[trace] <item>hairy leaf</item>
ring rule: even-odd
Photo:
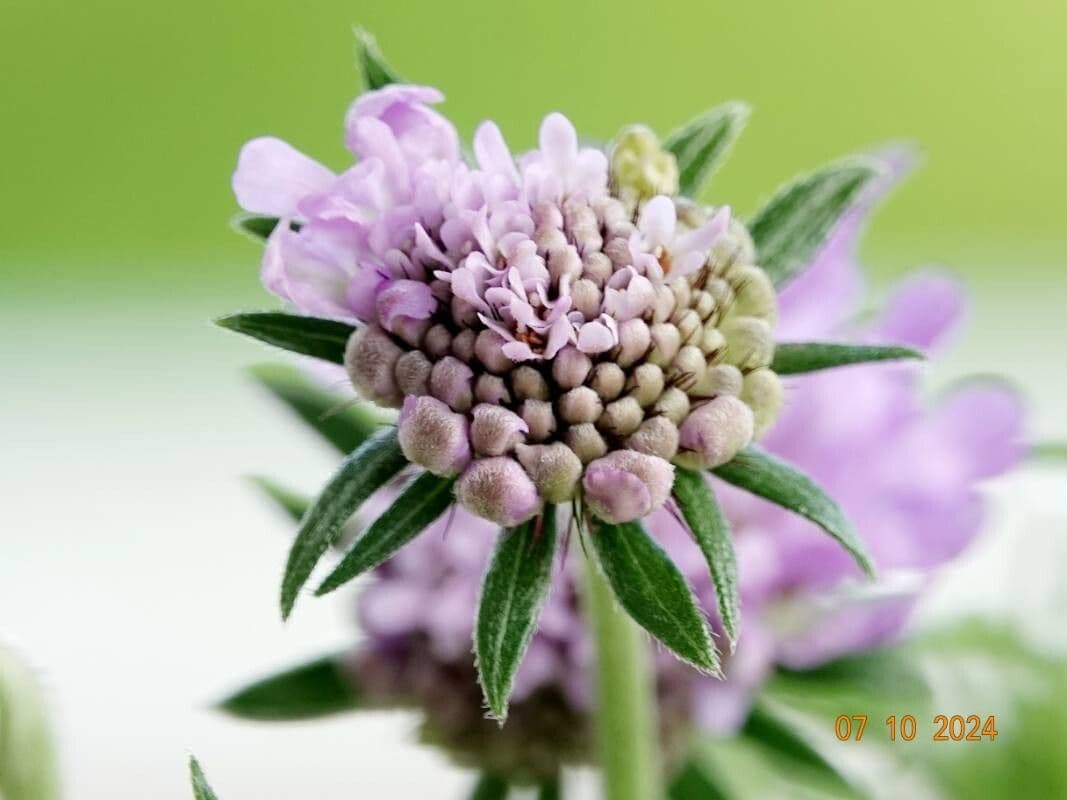
[[[342,365],[347,341],[355,329],[352,325],[336,321],[279,312],[248,312],[230,315],[215,320],[220,326],[283,349],[337,363]]]
[[[535,631],[539,614],[550,587],[556,540],[555,506],[547,505],[541,517],[501,533],[484,579],[475,628],[475,649],[479,678],[491,715],[502,722],[506,718],[509,698],[516,674]]]
[[[251,476],[250,481],[272,500],[274,504],[295,522],[299,522],[302,518],[311,504],[311,499],[284,486],[271,478],[264,476]]]
[[[908,347],[891,345],[871,345],[824,342],[792,342],[776,344],[774,357],[771,369],[781,375],[798,374],[837,367],[864,363],[906,359],[924,359],[923,353]]]
[[[705,477],[701,473],[682,468],[676,468],[673,493],[684,518],[708,565],[715,587],[720,618],[732,645],[738,640],[740,628],[740,600],[736,558],[728,524]]]
[[[357,447],[381,425],[386,423],[386,417],[373,407],[340,394],[326,390],[308,378],[298,368],[287,365],[270,364],[256,366],[251,371],[255,380],[340,452],[349,453]]]
[[[865,573],[873,577],[875,569],[863,543],[858,537],[839,506],[812,480],[792,466],[751,445],[726,464],[711,470],[721,479],[807,518],[827,532],[849,552]]]
[[[733,144],[739,136],[748,120],[751,108],[746,104],[734,101],[718,106],[686,123],[668,136],[663,146],[676,157],[679,174],[679,191],[681,195],[692,197],[698,196],[708,180],[722,162]]]
[[[874,159],[851,157],[827,165],[784,186],[758,211],[748,224],[754,242],[759,263],[779,287],[809,265],[816,252],[843,214],[850,209],[865,187],[883,171]]]
[[[304,517],[288,558],[281,588],[281,606],[283,619],[288,617],[299,593],[326,549],[339,538],[344,523],[371,494],[400,472],[407,463],[399,444],[395,427],[387,427],[379,430],[343,461],[340,467]]]
[[[385,561],[439,518],[454,501],[452,489],[456,478],[444,478],[425,472],[411,482],[389,508],[360,535],[335,569],[329,574],[316,591],[316,596],[331,592]]]
[[[209,784],[198,762],[195,757],[190,756],[189,765],[191,783],[195,800],[218,800],[216,795]]]
[[[358,67],[367,90],[376,90],[390,84],[406,82],[387,62],[380,49],[374,36],[362,28],[355,28]]]
[[[233,716],[248,720],[267,721],[287,721],[317,718],[352,710],[358,707],[360,698],[355,686],[346,675],[339,655],[329,655],[284,670],[246,685],[218,703],[217,708]]]
[[[600,565],[620,604],[638,624],[682,659],[701,671],[712,673],[718,671],[718,660],[706,621],[689,586],[677,568],[660,546],[651,539],[638,521],[616,525],[602,525],[590,534]]]

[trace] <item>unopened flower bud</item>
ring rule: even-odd
[[[600,223],[605,227],[622,222],[629,221],[630,217],[628,212],[623,203],[609,195],[605,195],[598,198],[592,202],[592,206]]]
[[[396,363],[404,352],[385,331],[375,324],[355,331],[346,344],[344,359],[345,368],[356,390],[362,397],[387,407],[397,407],[401,404],[403,397],[395,378]]]
[[[645,356],[651,346],[651,334],[648,326],[642,319],[633,319],[623,322],[619,327],[619,346],[618,353],[614,360],[621,368],[626,369]]]
[[[637,400],[632,396],[627,396],[608,403],[597,423],[599,428],[611,434],[618,436],[625,436],[635,431],[639,426],[644,418],[644,412]]]
[[[468,423],[465,417],[452,411],[442,402],[432,397],[426,396],[416,397],[410,396],[405,399],[398,421],[398,440],[405,457],[436,475],[449,476],[457,474],[465,468],[470,461],[471,455],[468,436]]]
[[[401,392],[405,395],[423,396],[429,393],[429,380],[433,365],[422,351],[413,350],[402,355],[398,360],[396,366],[396,383]]]
[[[716,310],[716,303],[714,297],[709,292],[702,290],[698,290],[693,293],[691,304],[692,309],[696,312],[701,321],[707,321]]]
[[[653,407],[653,412],[658,415],[664,416],[676,425],[682,422],[688,414],[690,409],[690,402],[688,394],[677,386],[666,389]]]
[[[562,229],[564,222],[563,215],[558,205],[552,202],[543,202],[537,204],[532,210],[533,218],[539,228],[553,228]]]
[[[620,238],[629,241],[633,234],[637,229],[629,216],[627,219],[607,225],[606,234],[609,238]]]
[[[520,415],[528,427],[528,438],[532,441],[537,442],[544,441],[556,431],[556,419],[550,402],[530,398],[523,401],[519,411]]]
[[[473,409],[470,427],[470,440],[476,454],[483,456],[495,456],[502,455],[514,448],[522,439],[522,435],[529,430],[527,423],[517,414],[501,406],[486,404],[479,404]]]
[[[560,415],[568,424],[593,423],[599,418],[603,410],[603,405],[599,397],[594,390],[586,386],[580,386],[566,392],[559,400]]]
[[[567,346],[558,353],[553,360],[552,369],[553,378],[560,387],[566,389],[571,389],[583,384],[592,368],[592,361],[590,357],[573,346]]]
[[[681,348],[666,372],[668,382],[681,389],[687,391],[701,380],[706,369],[706,358],[700,349],[693,345],[686,345]]]
[[[679,452],[675,459],[676,463],[693,468],[712,468],[728,462],[745,446],[751,441],[754,431],[754,418],[751,409],[737,397],[730,395],[723,395],[713,399],[691,411],[679,428]]]
[[[650,329],[653,347],[648,357],[650,363],[666,366],[673,360],[681,345],[681,339],[678,329],[669,323],[656,323]]]
[[[632,373],[627,383],[627,388],[631,396],[643,407],[651,406],[659,397],[662,393],[665,385],[665,378],[662,368],[658,365],[646,362],[637,367]]]
[[[588,252],[582,258],[582,277],[592,281],[598,288],[602,288],[611,276],[613,272],[613,266],[611,260],[602,251]]]
[[[600,290],[594,282],[587,278],[582,278],[574,283],[571,289],[572,306],[583,315],[587,321],[595,319],[600,313],[602,295]]]
[[[475,343],[477,334],[471,329],[464,329],[453,338],[451,348],[453,354],[457,358],[465,363],[469,363],[473,360]]]
[[[582,481],[585,501],[595,515],[609,523],[620,523],[642,518],[663,505],[669,497],[674,477],[674,468],[670,463],[661,458],[630,450],[617,450],[587,465]]]
[[[743,377],[741,371],[735,366],[728,364],[718,364],[707,368],[701,381],[689,391],[695,397],[712,397],[727,394],[737,396],[741,393]]]
[[[727,363],[733,364],[744,370],[750,370],[769,365],[773,357],[774,345],[771,327],[766,320],[754,317],[738,317],[728,319],[720,328],[727,341],[724,359]]]
[[[430,377],[430,390],[432,395],[447,404],[455,411],[464,412],[468,411],[472,404],[473,397],[472,384],[473,372],[467,364],[453,356],[446,356],[434,365]]]
[[[668,285],[674,295],[677,308],[686,308],[691,305],[692,293],[692,287],[687,277],[672,279]]]
[[[491,372],[499,374],[503,374],[512,368],[515,364],[504,353],[502,348],[506,340],[498,333],[490,329],[484,329],[478,333],[474,343],[474,352],[478,359],[485,368]]]
[[[709,261],[717,272],[723,273],[729,270],[733,265],[749,265],[755,263],[755,249],[751,236],[743,224],[736,217],[732,217],[726,234],[718,238],[712,246],[709,256]]]
[[[567,200],[563,209],[565,229],[575,243],[582,254],[599,250],[603,243],[597,218],[593,209],[584,201]]]
[[[719,310],[721,314],[728,310],[732,304],[734,299],[732,287],[724,279],[717,277],[710,277],[705,284],[704,291],[708,293],[714,301],[715,307]]]
[[[522,400],[526,399],[547,400],[550,396],[549,386],[539,371],[529,366],[520,366],[512,371],[512,389],[517,399]]]
[[[713,359],[717,358],[725,349],[726,341],[721,331],[715,326],[709,325],[703,328],[699,342],[699,347],[706,357]]]
[[[513,527],[533,517],[540,510],[542,503],[535,486],[521,466],[510,457],[493,457],[473,461],[463,473],[457,485],[457,498],[461,505],[473,514],[496,523],[504,527]]]
[[[617,398],[625,386],[626,376],[623,370],[615,363],[607,361],[598,363],[593,369],[589,382],[590,387],[606,402]]]
[[[692,309],[685,309],[674,312],[671,321],[678,329],[683,345],[690,344],[698,344],[703,333],[703,322],[697,312]]]
[[[458,324],[467,328],[472,327],[478,324],[477,311],[472,305],[459,297],[453,296],[450,302],[450,309],[453,320]]]
[[[669,461],[674,458],[677,452],[679,440],[678,427],[665,416],[654,416],[645,420],[636,431],[626,439],[626,446],[630,449],[639,452],[660,457]]]
[[[602,456],[607,452],[607,445],[603,438],[594,425],[587,423],[569,427],[564,437],[566,444],[584,464]]]
[[[550,275],[557,284],[564,278],[569,278],[572,282],[577,280],[582,275],[582,260],[574,246],[568,246],[561,249],[554,250],[548,258],[548,264]]]
[[[777,316],[777,296],[774,286],[766,272],[755,266],[742,266],[731,270],[728,279],[734,291],[734,304],[729,308],[728,316],[747,316],[758,317],[773,323]]]
[[[633,126],[624,130],[616,137],[610,159],[611,180],[617,196],[628,204],[634,206],[656,195],[675,195],[678,191],[678,171],[677,162],[673,154],[663,148],[654,132],[644,126]]]
[[[562,443],[558,442],[548,445],[531,445],[519,444],[515,449],[519,461],[533,482],[543,500],[548,503],[564,503],[573,497],[582,473],[582,463],[572,450]]]
[[[431,358],[439,359],[448,354],[451,350],[451,344],[452,336],[448,329],[442,324],[436,324],[429,329],[424,337],[422,347]]]
[[[656,295],[653,307],[652,320],[653,323],[663,323],[670,319],[673,314],[678,307],[674,293],[668,285],[661,284],[656,287]]]
[[[511,403],[511,396],[504,379],[500,376],[484,373],[477,378],[475,385],[475,399],[480,403],[487,403],[499,405]]]
[[[612,262],[613,266],[617,269],[621,269],[631,264],[632,260],[628,236],[617,235],[608,240],[603,247],[603,252]]]
[[[556,251],[565,249],[569,244],[562,230],[556,227],[540,227],[535,231],[534,238],[539,253],[543,256],[547,256]]]
[[[740,397],[753,411],[755,422],[755,437],[761,437],[776,421],[782,405],[784,392],[781,380],[778,375],[768,368],[760,368],[749,373],[744,377]]]

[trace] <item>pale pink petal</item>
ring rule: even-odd
[[[668,246],[674,235],[676,224],[676,214],[673,202],[670,198],[663,195],[659,195],[648,200],[642,208],[639,217],[637,226],[644,239],[645,246],[650,250],[660,246]]]
[[[496,124],[490,121],[485,121],[479,126],[473,139],[474,153],[479,165],[483,170],[496,172],[508,178],[517,183],[520,178],[512,156],[500,131]]]
[[[262,137],[248,141],[241,150],[236,169],[232,177],[232,187],[238,202],[247,212],[282,217],[296,215],[299,202],[307,196],[326,191],[333,185],[336,176],[328,169],[281,140],[273,137]]]

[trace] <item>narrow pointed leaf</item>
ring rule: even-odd
[[[486,773],[481,775],[469,795],[469,800],[503,800],[509,795],[509,788],[508,784],[504,779],[492,774]]]
[[[843,215],[850,209],[865,187],[883,171],[880,165],[872,159],[853,157],[832,163],[814,172],[802,176],[778,191],[756,214],[749,223],[749,230],[754,241],[759,262],[778,287],[808,266],[820,246]]]
[[[282,511],[295,522],[299,522],[307,511],[311,504],[311,498],[288,488],[276,481],[266,476],[253,476],[249,479],[258,488]]]
[[[358,64],[366,90],[376,90],[388,85],[396,83],[405,83],[404,79],[391,67],[385,59],[374,36],[362,28],[357,28],[355,32]]]
[[[711,673],[718,671],[718,660],[706,621],[690,588],[677,568],[660,546],[653,541],[637,521],[618,525],[602,525],[590,534],[601,567],[620,604],[637,623],[680,658],[702,671]]]
[[[483,583],[475,630],[475,649],[479,678],[491,715],[502,722],[506,717],[509,698],[516,674],[535,631],[539,614],[550,587],[556,542],[555,507],[549,504],[545,509],[542,517],[501,533]]]
[[[216,705],[218,709],[238,718],[261,721],[287,721],[317,718],[349,711],[359,707],[361,697],[346,673],[340,655],[329,655],[282,671],[255,681],[234,692]]]
[[[745,738],[753,741],[782,758],[787,762],[792,762],[819,773],[822,777],[843,788],[852,788],[850,782],[817,750],[809,744],[802,733],[791,728],[786,721],[775,716],[766,705],[757,702],[751,710],[740,735]]]
[[[668,800],[726,800],[729,796],[713,779],[709,770],[693,758],[685,763],[675,776],[669,787],[668,794]]]
[[[454,501],[452,489],[456,478],[444,478],[425,472],[407,486],[393,504],[361,534],[341,561],[316,590],[316,596],[331,592],[383,562],[439,518]]]
[[[265,241],[270,235],[279,222],[279,218],[268,216],[245,213],[241,213],[234,216],[231,220],[232,227],[237,231],[259,241]]]
[[[340,394],[326,390],[305,376],[301,370],[287,365],[270,364],[256,366],[251,371],[255,380],[340,452],[348,453],[354,450],[385,422],[386,418],[373,407]]]
[[[736,643],[740,629],[740,601],[736,557],[728,524],[704,475],[688,469],[676,468],[673,492],[683,516],[708,565],[715,587],[719,614],[731,644]]]
[[[675,155],[678,165],[680,194],[691,197],[698,196],[708,180],[722,162],[746,124],[750,113],[750,106],[740,102],[729,102],[714,108],[688,122],[669,135],[664,143],[664,147]]]
[[[867,575],[874,577],[875,569],[864,544],[858,537],[839,506],[812,480],[792,466],[754,446],[750,446],[737,455],[733,460],[711,471],[721,479],[805,517],[826,531],[848,551]]]
[[[278,312],[250,312],[234,314],[217,319],[216,323],[220,326],[283,349],[337,363],[342,365],[347,340],[355,330],[353,326],[337,321]]]
[[[399,444],[395,427],[386,427],[376,432],[345,460],[304,517],[288,558],[281,588],[281,606],[283,619],[288,617],[299,593],[327,548],[339,538],[344,523],[371,494],[400,472],[407,463]]]
[[[894,360],[911,359],[924,359],[924,354],[909,347],[890,345],[871,345],[825,342],[791,342],[777,344],[771,368],[780,375],[797,374],[856,364]]]
[[[191,783],[195,800],[219,800],[209,784],[196,758],[191,756],[189,760],[189,766]]]

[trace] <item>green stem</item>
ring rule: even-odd
[[[597,653],[597,682],[596,727],[604,786],[604,800],[659,800],[663,797],[660,778],[654,685],[646,636],[618,605],[611,588],[591,553],[585,556],[585,612],[593,632]]]

